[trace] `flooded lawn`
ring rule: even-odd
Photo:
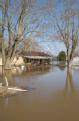
[[[10,84],[25,88],[29,90],[28,92],[22,93],[18,95],[10,97],[2,98],[0,98],[0,121],[79,121],[79,70],[72,71],[72,74],[68,75],[67,70],[67,68],[60,67],[56,66],[50,68],[43,70],[33,72],[26,72],[19,74],[16,73],[16,75],[11,75],[11,73],[8,73],[8,79]]]

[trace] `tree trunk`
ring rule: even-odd
[[[69,49],[67,49],[67,68],[69,68],[70,60],[69,53]]]

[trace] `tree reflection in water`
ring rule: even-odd
[[[29,69],[28,71],[25,69],[23,70],[19,67],[14,68],[10,70],[5,70],[4,74],[3,75],[3,83],[2,81],[3,85],[6,85],[5,77],[6,77],[8,82],[8,86],[12,87],[16,86],[16,84],[15,77],[20,76],[18,77],[23,77],[25,74],[26,78],[28,74],[29,75],[31,76],[32,74],[37,75],[37,74],[41,75],[49,72],[50,70],[50,66],[46,66],[45,68],[44,66],[39,68],[34,68],[34,71],[32,68],[29,72]]]
[[[65,69],[65,66],[58,66],[61,71],[62,71],[66,69],[66,76],[65,81],[65,85],[63,89],[61,91],[57,92],[58,93],[54,96],[56,96],[55,100],[56,98],[55,103],[61,102],[62,104],[66,104],[66,106],[68,106],[67,103],[72,103],[76,103],[76,101],[79,101],[79,97],[78,99],[79,94],[78,90],[76,88],[75,84],[73,83],[77,80],[73,80],[73,76],[76,76],[74,74],[74,70],[72,68],[66,67]],[[74,105],[76,104],[72,104]]]
[[[75,89],[73,77],[73,69],[69,68],[67,68],[67,71],[66,82],[65,86],[64,91],[65,96],[73,96],[77,94],[77,90]]]
[[[51,75],[52,77],[51,72],[49,71],[54,71],[55,70],[54,67],[44,67],[40,69],[37,69],[37,68],[33,71],[27,72],[26,70],[24,71],[22,70],[18,67],[20,71],[17,71],[17,69],[9,70],[5,71],[5,75],[8,81],[10,87],[11,85],[12,87],[16,86],[16,84],[15,77],[19,76],[20,79],[20,77],[23,78],[23,76],[26,76],[27,79],[27,75],[29,75],[31,80],[31,77],[34,73],[35,79],[37,74],[42,75],[46,76],[45,75],[45,73],[50,73],[49,75],[49,79],[51,79]],[[77,93],[77,91],[74,86],[73,81],[73,70],[71,68],[67,68],[67,74],[66,79],[64,90],[61,91],[63,92],[59,91],[60,95],[59,93],[61,99],[61,96],[63,96],[63,98],[70,97],[72,95],[73,97],[73,93],[75,96]],[[65,68],[66,70],[65,66],[66,67],[64,64],[62,65],[57,66],[59,67],[60,71],[64,71]],[[49,82],[50,84],[50,81]]]

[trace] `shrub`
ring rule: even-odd
[[[58,56],[58,60],[61,61],[66,61],[66,53],[63,51],[61,51]]]

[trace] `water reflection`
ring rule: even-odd
[[[58,80],[56,79],[61,80],[63,76],[64,75],[62,75],[65,70],[65,75],[63,79],[64,80],[66,80],[65,82],[65,86],[63,91],[65,95],[68,94],[72,94],[70,93],[76,92],[75,89],[73,82],[73,70],[69,68],[65,68],[67,67],[63,64],[59,64],[57,67],[53,66],[55,67],[50,66],[38,68],[36,68],[33,70],[27,71],[26,69],[22,70],[21,69],[20,67],[13,68],[12,70],[7,70],[5,71],[5,75],[7,78],[9,85],[10,86],[16,86],[16,81],[21,82],[21,81],[16,80],[18,76],[19,80],[27,79],[26,80],[27,82],[27,80],[31,81],[34,80],[34,79],[38,81],[39,80],[41,80],[41,77],[44,81],[44,84],[48,78],[48,80],[54,79],[53,80],[53,81],[57,80],[56,81]],[[48,85],[52,86],[49,84],[51,82],[49,81],[49,83],[47,82]],[[57,77],[55,76],[60,76],[60,79]],[[3,83],[5,83],[4,80]],[[52,82],[52,83],[56,84],[53,82]],[[43,85],[43,80],[42,83]],[[59,67],[59,71],[58,69]],[[66,79],[65,78],[66,76]]]
[[[59,64],[58,66],[61,71],[64,71],[66,67],[67,66],[63,63],[64,64]]]
[[[59,95],[60,97],[58,98],[64,99],[65,102],[67,99],[71,101],[73,101],[73,98],[76,99],[74,98],[78,96],[78,92],[74,84],[75,79],[74,81],[73,78],[73,74],[74,76],[73,69],[69,68],[67,68],[66,75],[66,79],[64,88],[60,93],[59,91],[60,94]]]
[[[71,94],[75,92],[75,89],[74,85],[73,81],[74,83],[73,78],[73,70],[71,68],[67,68],[67,75],[66,79],[65,92],[69,94]]]
[[[41,70],[37,71],[29,71],[31,72],[24,71],[20,74],[14,74],[7,71],[6,74],[7,77],[12,85],[14,84],[19,86],[23,86],[33,88],[35,89],[26,93],[15,96],[11,98],[8,98],[8,100],[4,99],[1,99],[0,102],[0,108],[1,106],[0,113],[0,119],[2,119],[4,121],[11,121],[12,119],[15,121],[56,121],[79,121],[79,113],[78,115],[79,109],[79,92],[76,87],[75,84],[75,83],[79,81],[78,78],[75,77],[78,76],[79,72],[75,72],[76,74],[75,76],[72,69],[65,67],[62,70],[61,66],[55,66],[46,70],[46,69]],[[78,87],[79,89],[79,85],[77,85]],[[75,78],[72,77],[74,76]],[[75,80],[76,79],[78,80]]]
[[[40,73],[38,72],[44,73],[49,71],[51,67],[50,65],[48,66],[42,66],[32,67],[28,69],[26,65],[22,70],[22,67],[16,67],[11,70],[11,73],[15,75],[20,75],[24,73],[28,74],[26,73],[30,73],[33,72],[31,73],[35,72],[33,73],[37,72]]]
[[[59,65],[55,67],[54,65],[54,67],[50,66],[38,68],[33,69],[35,70],[26,71],[26,69],[22,70],[21,69],[20,67],[12,68],[14,69],[5,71],[5,75],[7,78],[9,85],[10,86],[16,86],[17,84],[17,82],[22,84],[24,83],[24,87],[25,85],[28,81],[29,79],[29,82],[36,80],[37,80],[37,82],[40,80],[39,84],[40,82],[42,85],[43,87],[43,85],[48,87],[49,85],[50,87],[49,86],[50,90],[52,88],[52,84],[57,86],[57,82],[58,79],[60,82],[60,84],[58,86],[59,86],[63,85],[61,84],[63,81],[65,83],[64,90],[62,91],[64,96],[69,95],[70,97],[70,94],[74,94],[78,91],[76,91],[73,81],[74,83],[73,78],[73,69],[69,68],[68,68],[63,64],[64,65],[60,64]],[[25,84],[23,80],[25,80],[26,83]],[[59,76],[60,78],[60,79],[58,78]],[[60,80],[62,80],[62,82],[61,82]],[[5,83],[4,80],[3,83]],[[59,87],[54,87],[57,88]],[[59,71],[58,69],[59,67]],[[42,79],[42,83],[41,81]],[[51,81],[48,81],[49,80]],[[47,85],[46,84],[47,82]]]
[[[29,69],[28,71],[26,66],[23,70],[21,67],[15,67],[10,70],[5,70],[3,74],[1,72],[0,81],[3,85],[6,85],[5,77],[6,77],[8,82],[8,86],[11,86],[9,87],[13,86],[12,87],[15,86],[16,86],[16,82],[14,78],[15,77],[19,76],[22,77],[25,75],[25,76],[29,75],[33,75],[34,73],[34,75],[39,74],[40,75],[41,73],[41,75],[49,72],[51,67],[50,66],[46,66],[42,67],[38,67],[34,68],[34,71],[32,67],[30,70]],[[27,77],[26,76],[26,78],[27,78]]]

